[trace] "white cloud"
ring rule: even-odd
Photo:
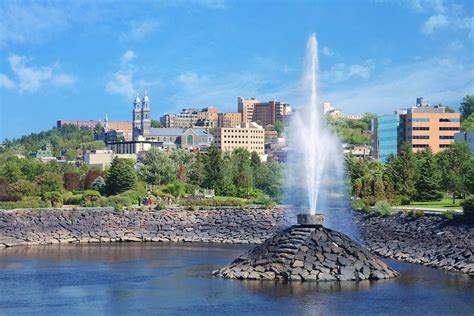
[[[326,46],[324,46],[324,47],[320,49],[320,53],[325,56],[329,57],[333,57],[335,54],[331,49]]]
[[[422,32],[426,34],[431,34],[437,29],[443,28],[449,26],[450,24],[447,17],[443,15],[439,14],[438,15],[434,15],[429,18],[423,25],[422,28]]]
[[[125,64],[127,64],[131,61],[136,58],[136,54],[131,50],[127,50],[121,57],[121,62]]]
[[[355,64],[353,65],[347,65],[343,63],[339,63],[334,65],[328,70],[322,72],[321,79],[323,83],[338,83],[343,82],[350,79],[367,79],[371,76],[371,72],[374,66],[368,62],[364,65]]]
[[[0,74],[0,87],[7,89],[11,89],[15,88],[16,85],[14,81],[12,81],[9,77],[4,74]]]
[[[135,21],[131,22],[129,26],[129,30],[121,35],[121,38],[125,40],[141,40],[145,38],[156,31],[159,30],[160,24],[157,20],[146,20],[144,21]]]
[[[442,103],[456,107],[460,99],[465,95],[474,92],[474,84],[470,75],[474,72],[474,65],[465,65],[454,60],[446,59],[430,59],[396,67],[390,67],[379,77],[357,84],[334,88],[328,87],[324,96],[324,100],[330,100],[336,106],[349,113],[356,113],[367,111],[378,113],[388,113],[400,108],[413,105],[417,96],[424,96],[432,103]]]
[[[12,72],[16,78],[16,82],[10,79],[6,75],[2,75],[0,81],[1,81],[0,86],[9,89],[16,87],[18,88],[20,92],[28,92],[32,93],[38,91],[44,84],[52,84],[58,86],[69,86],[74,85],[76,78],[73,76],[68,74],[62,73],[58,64],[55,64],[51,66],[33,66],[27,65],[31,60],[24,56],[12,54],[8,59],[10,66]]]

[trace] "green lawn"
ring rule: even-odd
[[[452,199],[450,198],[445,198],[440,201],[420,202],[413,202],[409,205],[400,206],[408,208],[413,207],[418,208],[416,207],[423,208],[423,207],[430,208],[447,208],[460,209],[461,207],[460,203],[462,202],[462,199],[457,199],[455,200],[455,204],[452,203]]]

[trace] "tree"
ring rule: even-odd
[[[106,190],[106,184],[104,179],[100,176],[98,176],[93,182],[91,186],[92,190],[94,190],[99,192],[102,194],[104,194]]]
[[[106,178],[106,191],[108,195],[116,195],[131,189],[136,185],[137,180],[137,176],[134,169],[134,161],[129,159],[123,159],[115,157],[112,162]]]
[[[0,177],[6,179],[9,183],[13,183],[19,180],[23,175],[19,166],[19,163],[16,161],[20,160],[16,158],[12,159],[8,159],[1,167],[0,165]]]
[[[398,195],[407,197],[408,198],[412,198],[415,194],[415,184],[417,177],[417,172],[416,157],[411,148],[410,144],[404,143],[401,147],[399,154],[396,156],[389,156],[387,163],[387,172],[391,179],[394,186],[395,191]]]
[[[468,118],[470,115],[474,113],[474,95],[466,95],[460,104],[460,108],[459,109],[461,113],[461,118],[464,119]]]
[[[94,182],[98,176],[103,178],[105,177],[105,173],[104,172],[100,170],[92,169],[87,172],[84,178],[83,188],[87,190],[92,188],[93,181]]]
[[[47,171],[43,173],[43,174],[36,177],[35,182],[38,186],[39,187],[39,191],[43,193],[46,192],[57,191],[61,191],[64,189],[63,186],[63,179],[61,175],[48,171]]]
[[[138,172],[140,176],[140,178],[148,184],[160,185],[169,183],[176,179],[178,175],[178,170],[179,166],[177,162],[173,160],[164,152],[156,148],[152,148],[146,152],[143,161],[143,163],[140,167]]]
[[[472,114],[471,114],[466,118],[462,121],[461,131],[466,132],[473,132],[474,130],[474,113]]]
[[[69,191],[74,191],[79,189],[80,188],[81,180],[80,176],[78,173],[72,172],[65,172],[63,176],[64,186],[65,189]]]
[[[279,137],[283,134],[285,130],[285,126],[283,122],[279,121],[276,121],[274,127],[276,131],[277,132]]]
[[[440,190],[440,175],[432,152],[429,147],[420,153],[420,157],[418,163],[418,177],[415,184],[416,192],[415,196],[415,200],[420,201],[433,201],[440,200],[443,196]]]
[[[164,127],[161,123],[160,121],[152,119],[151,122],[151,127],[154,128],[162,128]]]
[[[195,162],[190,174],[190,179],[191,183],[199,186],[201,188],[206,178],[206,174],[204,161],[207,156],[199,154],[199,155]]]
[[[50,191],[52,192],[47,192],[43,193],[42,198],[44,201],[48,201],[50,202],[52,207],[61,207],[63,204],[63,198],[61,192],[55,191]]]
[[[217,192],[222,189],[221,183],[222,185],[223,179],[221,173],[222,165],[223,167],[223,162],[220,150],[214,145],[209,148],[208,153],[208,158],[206,162],[205,168],[206,178],[204,182],[205,187],[209,189],[213,189]]]

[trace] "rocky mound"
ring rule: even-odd
[[[312,227],[293,226],[272,237],[236,259],[230,264],[213,272],[214,276],[235,279],[272,280],[308,281],[324,281],[337,280],[344,281],[351,280],[384,279],[398,276],[400,274],[393,270],[366,249],[362,247],[345,235],[322,226]]]

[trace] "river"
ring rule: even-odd
[[[416,265],[392,261],[386,261],[403,275],[393,280],[355,282],[289,283],[228,280],[212,278],[211,271],[231,261],[250,246],[238,245],[156,243],[117,243],[113,244],[78,244],[7,248],[0,251],[0,315],[24,314],[47,315],[73,315],[82,314],[95,315],[158,314],[183,315],[196,314],[209,315],[213,314],[280,315],[375,315],[379,314],[408,315],[474,315],[474,279],[464,275],[439,271]]]

